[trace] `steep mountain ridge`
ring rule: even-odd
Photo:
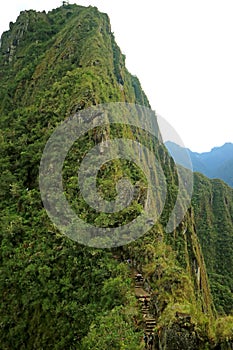
[[[154,298],[150,308],[157,320],[157,329],[162,349],[196,349],[213,348],[217,346],[227,349],[231,338],[231,318],[215,319],[203,255],[195,229],[194,213],[191,208],[176,230],[171,234],[165,233],[165,226],[176,199],[178,188],[176,166],[164,147],[140,129],[117,125],[114,130],[104,129],[107,139],[121,136],[139,141],[155,152],[166,176],[168,191],[164,211],[159,222],[143,237],[124,247],[102,250],[85,247],[70,240],[59,233],[47,216],[41,202],[38,181],[38,168],[45,144],[58,123],[89,106],[107,102],[132,102],[149,107],[149,103],[136,77],[130,75],[124,64],[125,59],[114,40],[107,15],[100,13],[96,8],[73,5],[65,5],[48,13],[31,11],[22,12],[9,31],[3,34],[0,52],[1,80],[0,94],[1,126],[1,180],[0,184],[1,206],[1,292],[3,296],[0,310],[2,323],[0,330],[2,346],[6,349],[65,349],[141,349],[142,327],[136,331],[135,320],[140,324],[140,319],[126,264],[117,262],[114,256],[130,257],[145,275]],[[143,207],[145,181],[139,170],[124,162],[116,161],[101,171],[100,188],[107,188],[103,193],[109,200],[115,197],[114,183],[125,173],[130,174],[133,184],[140,182],[140,196],[134,200],[129,210],[114,218],[104,217],[107,223],[111,225],[132,219]],[[103,224],[103,217],[99,218],[89,211],[81,199],[77,202],[77,190],[75,174],[78,169],[80,158],[101,139],[103,130],[97,128],[92,132],[85,134],[74,147],[68,156],[64,169],[67,196],[82,217],[90,221],[96,220]],[[188,323],[183,327],[183,319],[177,318],[177,312],[190,315]]]
[[[192,203],[194,210],[195,223],[198,237],[199,237],[204,255],[213,295],[215,300],[215,304],[218,310],[222,313],[226,312],[231,314],[233,307],[233,301],[232,297],[233,289],[233,270],[232,272],[233,261],[233,189],[229,187],[221,180],[211,180],[197,173],[194,176],[194,190],[192,199]]]
[[[230,179],[232,171],[231,162],[233,147],[232,143],[227,143],[221,147],[214,147],[211,152],[197,153],[187,150],[191,160],[193,171],[201,172],[194,174],[194,189],[192,199],[192,204],[194,209],[195,225],[198,237],[199,237],[204,255],[213,296],[218,311],[222,313],[226,312],[231,314],[233,307],[232,300],[233,286],[233,278],[232,269],[233,263],[232,259],[233,253],[232,249],[233,245],[233,228],[232,224],[233,220],[233,210],[232,206],[233,198],[233,193],[232,188],[228,187],[222,180],[214,179],[209,179],[200,174],[203,173],[210,177],[218,177],[217,173],[222,172],[222,179]],[[169,151],[175,158],[178,164],[187,166],[187,162],[185,163],[183,157],[184,148],[172,142],[166,142],[166,146]],[[229,172],[223,173],[223,169],[227,168],[230,166]]]

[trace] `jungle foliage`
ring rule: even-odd
[[[142,211],[145,204],[146,179],[137,167],[129,162],[120,160],[113,161],[101,169],[97,182],[102,196],[110,201],[116,194],[115,185],[122,176],[128,176],[133,184],[139,184],[139,194],[132,202],[128,210],[118,213],[114,216],[96,215],[77,194],[77,172],[80,160],[88,150],[101,140],[103,132],[108,139],[121,136],[144,144],[154,152],[166,176],[168,191],[163,213],[159,221],[146,235],[129,245],[111,250],[88,248],[69,239],[60,233],[49,219],[41,201],[38,178],[40,161],[45,144],[56,127],[62,121],[92,105],[108,102],[128,102],[150,107],[146,97],[137,78],[129,73],[125,67],[125,58],[115,41],[107,15],[101,13],[94,7],[85,7],[65,4],[49,13],[30,11],[22,12],[15,23],[10,23],[10,30],[2,35],[0,53],[0,111],[1,115],[0,156],[1,237],[0,312],[0,328],[1,348],[10,349],[141,349],[143,327],[135,328],[135,319],[141,320],[130,276],[131,272],[124,260],[130,256],[144,274],[153,292],[152,311],[158,319],[158,329],[162,329],[161,341],[169,337],[168,350],[181,331],[176,312],[190,313],[192,321],[184,333],[183,344],[187,341],[187,334],[194,334],[190,342],[192,349],[213,348],[219,344],[225,345],[232,340],[232,317],[225,317],[224,313],[230,313],[232,308],[232,272],[230,268],[232,261],[232,199],[227,187],[215,185],[214,200],[210,205],[206,203],[213,194],[212,182],[197,176],[193,205],[180,225],[172,234],[166,234],[164,228],[176,199],[178,188],[176,167],[163,145],[156,139],[152,140],[146,132],[134,128],[115,125],[112,130],[97,128],[86,134],[74,145],[67,157],[63,170],[64,188],[67,197],[77,214],[86,222],[94,222],[98,226],[114,226],[131,221]],[[216,307],[222,312],[221,318],[216,318],[205,267],[206,262]],[[225,239],[228,243],[228,249],[224,244]],[[226,203],[221,208],[222,199]]]

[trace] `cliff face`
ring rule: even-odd
[[[200,240],[205,260],[212,291],[216,307],[219,312],[231,314],[233,307],[233,300],[232,296],[233,288],[233,274],[232,270],[233,262],[233,253],[232,249],[233,245],[233,191],[222,180],[210,180],[199,174],[195,174],[194,188],[194,192],[192,201],[194,210],[197,233]]]
[[[232,144],[226,144],[221,147],[214,148],[211,152],[207,152],[202,154],[194,153],[188,150],[192,163],[193,169],[215,179],[211,180],[198,173],[194,173],[194,189],[192,199],[192,204],[194,211],[194,219],[198,237],[199,237],[205,259],[207,270],[215,305],[218,311],[223,314],[225,313],[230,314],[233,308],[233,300],[232,295],[233,287],[232,262],[233,233],[232,221],[233,215],[233,193],[232,188],[228,187],[224,182],[216,178],[218,177],[224,180],[231,177],[231,170],[227,171],[227,166],[223,177],[218,169],[225,169],[226,164],[230,165],[232,154]],[[183,159],[182,161],[183,152],[183,148],[169,141],[166,145],[170,153],[175,154],[178,163],[185,166]]]
[[[101,250],[85,247],[70,240],[59,232],[49,219],[41,202],[38,182],[39,164],[45,144],[57,125],[62,121],[92,105],[113,102],[129,102],[149,107],[149,103],[137,78],[131,75],[125,67],[125,59],[114,39],[107,15],[98,12],[97,8],[66,5],[47,13],[38,13],[34,11],[22,12],[15,23],[11,25],[10,31],[3,34],[0,51],[1,171],[0,191],[1,199],[1,293],[3,297],[1,305],[1,342],[5,349],[44,348],[50,349],[78,348],[82,349],[92,348],[98,344],[101,348],[124,349],[140,349],[142,329],[135,333],[135,317],[139,319],[138,310],[132,294],[128,270],[124,263],[117,262],[113,255],[121,253],[131,257],[145,276],[152,293],[151,311],[157,319],[157,329],[163,349],[183,348],[198,349],[210,347],[230,334],[229,325],[217,334],[214,330],[216,324],[203,255],[196,232],[193,209],[189,210],[178,228],[171,234],[165,233],[165,228],[178,191],[176,166],[158,139],[152,139],[145,131],[129,126],[115,125],[112,130],[108,128],[98,128],[85,134],[74,146],[63,169],[64,191],[78,214],[84,219],[102,226],[115,226],[133,220],[145,206],[145,191],[147,184],[141,172],[128,162],[117,160],[101,169],[99,187],[106,199],[111,200],[115,197],[115,182],[127,173],[133,184],[139,186],[139,194],[134,200],[128,211],[120,212],[114,216],[99,216],[88,209],[81,196],[77,196],[77,176],[73,173],[78,171],[80,160],[89,149],[101,141],[103,132],[107,141],[119,137],[138,141],[154,152],[165,174],[168,189],[164,209],[160,219],[145,236],[122,248]],[[184,327],[184,314],[188,315],[188,321]]]

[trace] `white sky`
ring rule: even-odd
[[[227,0],[133,0],[81,0],[69,2],[87,6],[91,5],[96,6],[102,11],[108,13],[117,42],[126,57],[126,65],[130,72],[138,76],[154,110],[173,126],[181,137],[185,146],[196,152],[208,151],[215,146],[220,146],[226,142],[233,142],[233,7],[233,0]],[[25,9],[48,10],[60,6],[63,2],[59,0],[8,0],[0,2],[0,33],[8,29],[9,21],[15,21],[20,11]]]

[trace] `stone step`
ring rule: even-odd
[[[156,325],[156,323],[149,323],[145,322],[145,325],[148,327],[155,327]]]
[[[145,313],[149,313],[149,308],[145,308],[145,310],[143,307],[142,312]]]
[[[154,326],[152,327],[146,327],[148,326],[145,327],[146,333],[148,333],[152,332],[153,334],[155,327]],[[185,350],[185,349],[184,348],[184,350]]]
[[[145,331],[147,333],[153,333],[154,332],[154,328],[146,328]],[[183,350],[185,350],[184,348]]]
[[[156,327],[145,327],[145,332],[148,333],[153,333],[155,328]],[[185,350],[184,348],[183,350]]]
[[[144,286],[143,280],[144,281],[143,275],[141,281],[138,281],[135,277],[137,272],[135,269],[134,274],[134,278],[135,294],[137,298],[140,302],[140,308],[142,316],[143,316],[144,332],[148,334],[153,333],[156,326],[156,321],[154,317],[150,312],[150,308],[149,303],[151,299],[150,294],[149,292],[144,290],[143,286]],[[148,303],[147,307],[145,303],[145,296]],[[152,350],[155,350],[154,346]]]
[[[148,325],[148,324],[152,325],[156,325],[156,321],[154,319],[153,321],[151,320],[147,321],[149,320],[145,320],[146,324]]]
[[[145,324],[148,326],[156,326],[156,322],[147,322],[145,319]]]
[[[144,315],[148,315],[149,311],[150,310],[142,310],[142,312]]]
[[[145,326],[146,332],[154,332],[155,327],[153,326]]]
[[[150,323],[151,324],[146,323],[146,327],[149,328],[155,328],[156,324],[155,322],[154,324]]]

